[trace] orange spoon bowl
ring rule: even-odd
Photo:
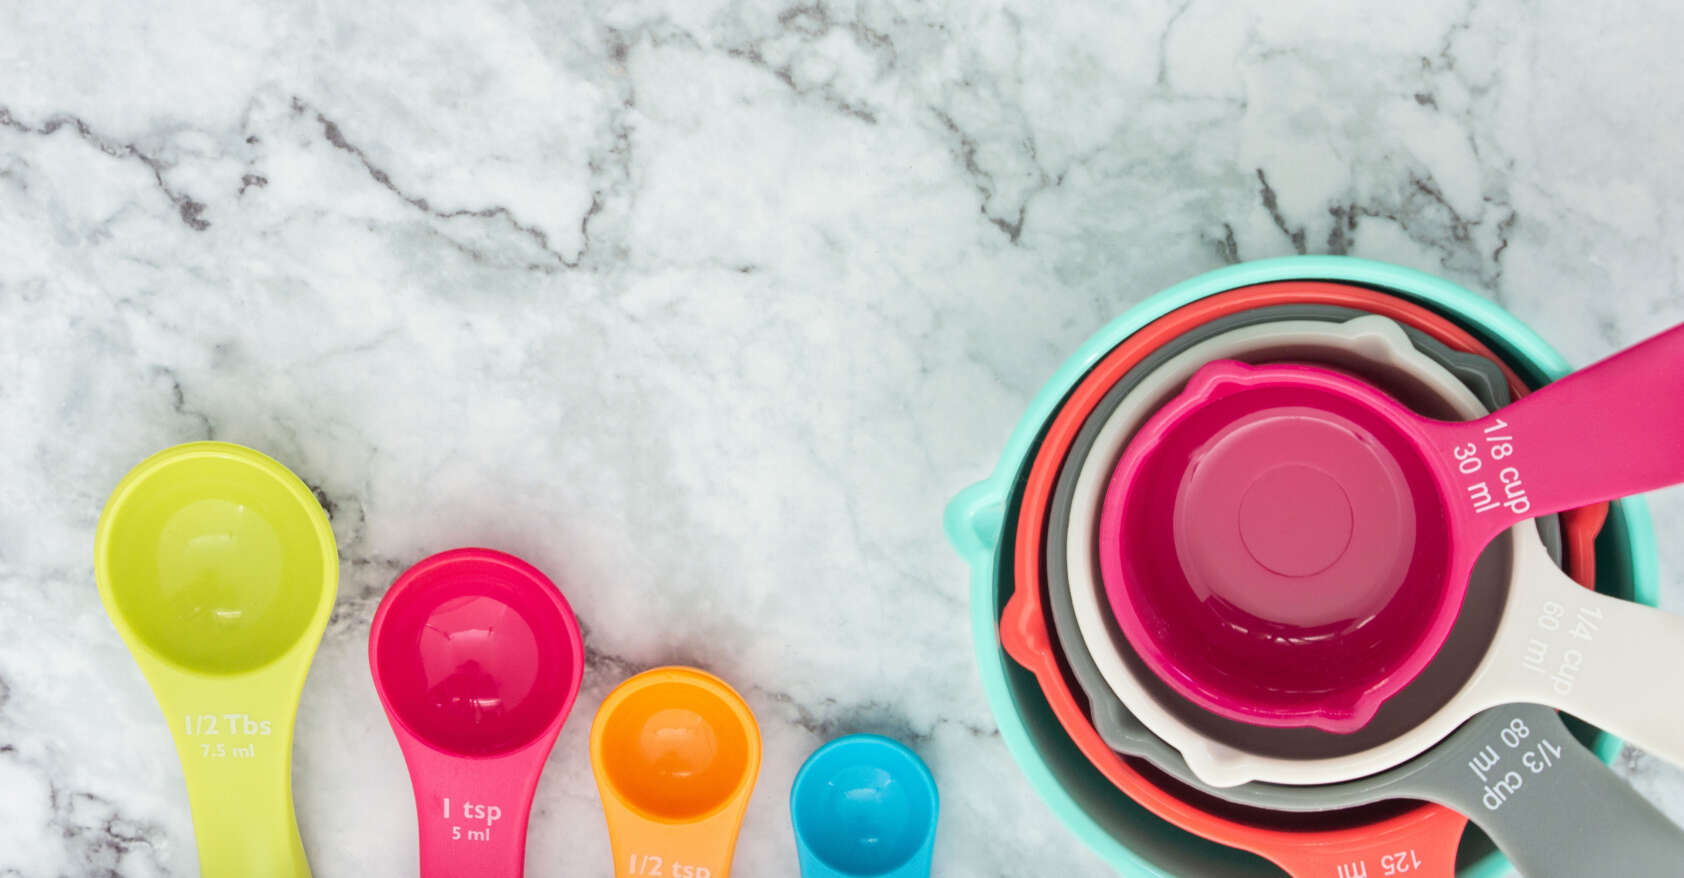
[[[624,682],[606,697],[593,722],[590,744],[591,759],[608,826],[617,877],[680,876],[684,878],[723,878],[729,874],[738,832],[759,771],[762,750],[758,726],[746,702],[721,679],[695,668],[667,667],[644,672]]]

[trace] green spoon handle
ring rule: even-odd
[[[247,699],[179,693],[159,699],[169,721],[185,777],[203,878],[307,878],[311,875],[294,813],[290,779],[291,775],[292,711],[277,711]]]

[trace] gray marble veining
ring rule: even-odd
[[[899,736],[923,753],[943,785],[938,875],[1102,875],[1107,871],[1034,797],[995,732],[969,656],[965,574],[938,529],[944,500],[987,471],[1031,394],[1093,329],[1154,290],[1226,262],[1300,252],[1361,254],[1439,273],[1493,296],[1582,364],[1683,318],[1684,176],[1674,158],[1684,115],[1675,69],[1684,8],[1667,1],[1437,0],[1380,6],[1312,0],[1073,2],[885,0],[795,5],[777,1],[165,3],[23,4],[0,9],[0,875],[196,875],[181,772],[155,704],[101,609],[91,576],[91,531],[105,495],[127,468],[162,445],[209,437],[251,444],[282,459],[321,493],[345,559],[339,603],[303,697],[294,757],[298,814],[318,876],[412,875],[415,829],[407,778],[368,679],[365,648],[372,608],[400,569],[436,549],[479,543],[523,554],[561,583],[588,630],[587,685],[540,785],[528,852],[530,875],[609,875],[607,844],[584,749],[589,718],[606,691],[636,669],[674,660],[705,665],[738,685],[760,716],[767,757],[737,857],[744,877],[795,874],[785,797],[800,759],[830,735],[865,729]],[[1684,495],[1656,496],[1666,607],[1684,611]],[[1684,820],[1684,774],[1628,750],[1620,768],[1674,816]]]

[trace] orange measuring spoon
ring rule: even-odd
[[[608,827],[617,878],[727,878],[738,834],[760,768],[761,742],[757,724],[746,702],[724,681],[699,669],[667,666],[645,672],[627,680],[609,694],[597,712],[590,735],[591,760]]]

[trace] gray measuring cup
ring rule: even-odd
[[[1384,773],[1343,784],[1299,787],[1254,783],[1223,790],[1199,783],[1177,752],[1147,731],[1122,706],[1106,684],[1076,626],[1067,571],[1066,543],[1075,483],[1085,466],[1108,466],[1115,461],[1092,459],[1094,442],[1124,398],[1150,372],[1204,339],[1255,323],[1305,318],[1304,312],[1261,309],[1249,323],[1232,322],[1173,345],[1124,376],[1088,418],[1063,464],[1049,517],[1047,589],[1058,639],[1076,682],[1089,697],[1096,730],[1118,752],[1145,758],[1187,786],[1234,803],[1283,811],[1321,811],[1401,798],[1435,801],[1458,810],[1484,829],[1527,876],[1581,876],[1597,865],[1619,864],[1623,875],[1675,875],[1684,859],[1684,834],[1572,738],[1554,711],[1525,704],[1486,710],[1422,756]],[[1199,731],[1255,751],[1264,745],[1278,754],[1327,755],[1331,746],[1354,752],[1412,726],[1411,718],[1429,715],[1450,697],[1478,661],[1501,612],[1508,585],[1511,544],[1499,540],[1482,556],[1452,638],[1425,676],[1386,706],[1391,711],[1355,737],[1305,729],[1266,729],[1220,719],[1197,709],[1164,687],[1152,696],[1210,721]],[[1598,802],[1602,813],[1588,816],[1572,806],[1581,800]],[[1581,843],[1595,837],[1623,839],[1618,845]],[[1128,648],[1120,632],[1112,632],[1121,652]],[[1450,416],[1470,416],[1478,412],[1451,412]],[[1139,665],[1131,653],[1124,660]]]

